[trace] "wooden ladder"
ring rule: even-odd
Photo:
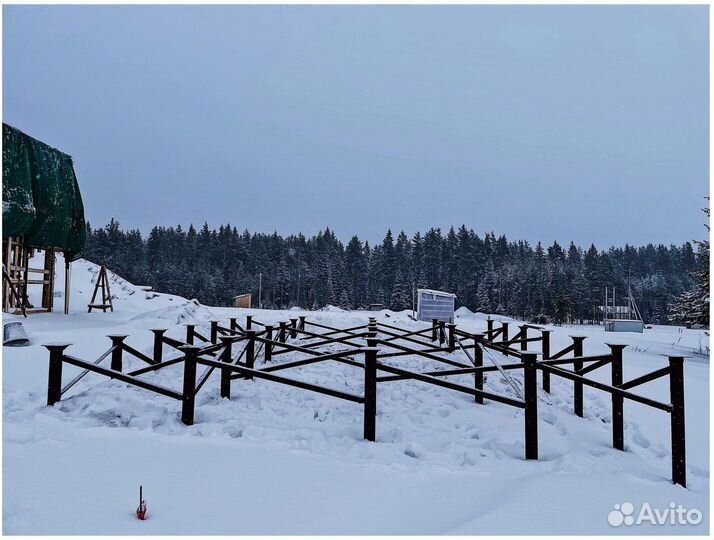
[[[102,309],[103,313],[108,309],[113,312],[113,306],[106,266],[102,265],[100,269],[99,273],[91,301],[88,305],[88,313],[91,313],[92,309]],[[100,287],[102,291],[101,303],[97,304],[95,302]]]
[[[2,266],[3,280],[3,284],[7,291],[6,295],[9,295],[8,302],[15,301],[15,306],[19,306],[21,313],[24,317],[27,317],[27,305],[26,298],[21,296],[19,292],[17,291],[13,282],[4,264]]]

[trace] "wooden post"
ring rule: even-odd
[[[196,374],[196,360],[199,347],[191,345],[185,345],[178,348],[185,354],[184,363],[182,408],[181,419],[182,423],[189,426],[194,423],[195,396]]]
[[[434,318],[432,320],[432,335],[431,340],[432,342],[436,342],[438,338],[437,339],[438,326],[439,322],[438,319]]]
[[[536,362],[537,356],[533,353],[527,353],[522,356],[524,367],[525,418],[525,459],[538,460],[538,419],[537,408],[538,404],[537,391],[537,366]]]
[[[278,341],[281,343],[285,343],[287,339],[286,328],[287,330],[287,322],[280,322],[279,325],[279,332]]]
[[[246,332],[248,339],[246,347],[246,363],[247,367],[253,369],[255,364],[255,351],[256,331],[251,330]],[[246,375],[246,379],[252,380],[254,376],[250,375]]]
[[[102,265],[98,274],[97,279],[90,303],[88,306],[88,313],[91,313],[94,304],[100,287],[101,287],[104,295],[103,275],[105,267]],[[103,312],[106,312],[105,308]]]
[[[487,320],[487,332],[486,336],[487,340],[491,341],[494,338],[492,337],[493,331],[493,326],[494,320],[489,317]]]
[[[305,330],[305,321],[306,317],[304,316],[299,316],[299,326],[298,326],[300,330]]]
[[[579,381],[574,381],[574,412],[578,417],[583,417],[583,383]],[[574,349],[573,353],[575,358],[583,356],[583,342],[586,337],[580,336],[571,336],[573,343]],[[583,368],[583,361],[576,361],[573,365],[576,373]]]
[[[509,356],[508,351],[508,347],[506,344],[508,340],[509,334],[509,323],[507,322],[501,322],[502,328],[503,328],[502,335],[502,341],[504,345],[504,349],[503,353],[505,356]]]
[[[251,315],[247,315],[246,318],[246,330],[250,330],[252,326],[252,317]]]
[[[672,407],[671,420],[672,462],[672,479],[673,483],[686,487],[686,459],[685,436],[685,413],[683,357],[679,357],[669,356],[670,376],[670,399]]]
[[[30,253],[34,251],[23,241],[22,250],[22,254],[21,258],[23,262],[22,279],[23,284],[22,289],[23,302],[29,307],[28,287],[29,275],[29,267]]]
[[[272,361],[272,353],[273,343],[264,342],[264,358],[266,363]],[[265,332],[266,330],[265,336],[266,340],[273,341],[273,326],[269,325],[265,325]]]
[[[297,338],[297,318],[291,318],[290,321],[291,325],[290,326],[290,338],[293,339]]]
[[[219,321],[210,321],[210,342],[213,344],[217,344],[218,340],[218,327]]]
[[[449,352],[454,352],[456,348],[456,338],[455,331],[456,325],[453,323],[449,323],[446,325],[448,328],[448,344]]]
[[[541,330],[542,350],[542,360],[546,360],[550,359],[550,330]],[[543,379],[542,380],[543,389],[546,393],[550,393],[550,373],[543,369],[542,374]]]
[[[47,405],[50,406],[61,400],[62,377],[63,357],[64,350],[72,344],[68,343],[52,343],[43,345],[49,352],[48,390]]]
[[[523,351],[527,351],[528,345],[527,341],[528,337],[528,325],[522,325],[518,328],[520,328],[520,339],[522,340],[520,344],[520,350]]]
[[[11,279],[10,272],[12,256],[12,244],[13,240],[11,236],[6,239],[3,239],[3,264],[5,268],[3,268],[3,283],[2,306],[2,311],[6,312],[10,310],[12,298],[11,297],[13,287],[11,285],[10,281]]]
[[[230,324],[230,328],[232,331],[236,331],[238,328],[237,318],[236,317],[232,317],[230,318],[229,319]]]
[[[221,369],[220,390],[220,394],[221,398],[231,399],[231,371],[227,369]],[[220,341],[225,348],[221,356],[221,361],[229,365],[232,363],[232,337],[220,337]]]
[[[192,345],[194,344],[194,340],[195,326],[194,324],[187,324],[186,327],[187,328],[186,341],[187,344]]]
[[[159,363],[162,361],[163,349],[163,336],[167,329],[153,329],[151,330],[154,334],[153,360],[157,363]]]
[[[624,450],[624,410],[623,412],[624,397],[612,393],[612,411],[613,447],[619,450]],[[622,365],[624,345],[608,344],[612,355],[611,366],[611,383],[613,387],[619,387],[623,382],[623,367]]]
[[[65,315],[69,314],[70,298],[71,269],[71,263],[65,259],[65,281],[64,304],[64,313]]]
[[[442,345],[446,342],[445,321],[439,321],[439,342],[440,346],[444,346]]]
[[[365,386],[364,395],[365,399],[364,406],[364,428],[363,433],[364,439],[372,442],[376,441],[376,414],[377,382],[376,378],[377,354],[378,350],[376,346],[376,341],[372,335],[367,341],[368,347],[365,351],[365,368],[364,372],[365,380]]]
[[[474,363],[476,368],[479,368],[483,366],[483,334],[473,334],[474,346]],[[474,373],[474,386],[476,390],[483,390],[483,372],[479,370]],[[485,403],[482,395],[475,395],[474,399],[476,403],[481,404]]]
[[[123,335],[108,335],[112,342],[114,349],[111,355],[111,369],[117,371],[122,372],[123,347],[123,341],[129,336]]]
[[[49,311],[53,311],[54,274],[55,262],[55,251],[53,247],[45,249],[43,272],[42,274],[43,278],[42,291],[42,307]]]
[[[10,297],[11,292],[10,287],[10,277],[9,273],[11,256],[10,250],[12,242],[12,237],[8,237],[7,239],[3,239],[3,247],[2,251],[4,268],[3,271],[3,280],[2,303],[2,311],[4,312],[9,311],[11,298]],[[5,276],[7,271],[7,279]]]

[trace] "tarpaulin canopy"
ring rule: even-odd
[[[24,236],[28,245],[39,248],[55,248],[63,251],[67,260],[72,260],[78,257],[84,247],[86,239],[86,229],[83,204],[71,157],[3,123],[3,238]]]

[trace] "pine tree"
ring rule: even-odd
[[[493,262],[489,261],[483,278],[479,283],[477,291],[478,304],[475,309],[479,312],[486,313],[492,313],[497,306],[494,302],[493,291],[496,285],[496,281],[495,270]]]
[[[398,269],[395,279],[395,283],[391,298],[390,304],[389,306],[391,310],[400,311],[412,308],[412,299],[411,288],[407,280],[405,280],[401,272]]]
[[[338,305],[340,308],[348,310],[352,309],[352,304],[350,301],[349,296],[346,289],[342,289],[341,293],[340,293]]]
[[[565,295],[560,295],[556,303],[556,309],[554,318],[556,325],[561,325],[567,322],[568,320],[570,309],[570,305],[569,298]]]
[[[388,230],[386,235],[382,243],[379,264],[379,284],[385,295],[391,296],[394,286],[396,271],[396,262],[395,249],[391,230]]]
[[[364,306],[367,302],[366,296],[367,280],[368,276],[367,259],[361,242],[357,236],[353,236],[346,248],[345,253],[345,274],[347,290],[353,304],[357,306]]]
[[[710,244],[708,239],[694,242],[697,247],[697,259],[698,269],[690,273],[695,283],[693,288],[681,294],[668,308],[670,322],[691,326],[695,324],[709,327],[710,280],[709,269]],[[710,208],[703,209],[708,219],[710,215]],[[706,229],[709,230],[709,225],[705,224]]]

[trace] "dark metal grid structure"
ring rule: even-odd
[[[487,400],[524,410],[525,459],[538,459],[538,406],[537,373],[541,371],[543,392],[550,393],[551,376],[573,381],[574,414],[583,417],[583,390],[585,386],[609,393],[612,400],[613,448],[624,450],[623,404],[626,399],[670,413],[672,441],[672,478],[674,483],[686,486],[683,356],[670,356],[665,367],[624,383],[622,369],[624,345],[610,344],[608,354],[583,356],[584,336],[571,336],[572,343],[559,351],[551,353],[549,330],[526,324],[518,326],[518,333],[509,338],[509,323],[503,321],[497,329],[489,318],[486,333],[467,333],[452,323],[434,320],[431,325],[419,330],[409,330],[370,319],[367,324],[346,328],[338,328],[306,320],[303,316],[271,325],[261,323],[248,316],[243,327],[232,317],[226,327],[212,320],[208,338],[198,332],[193,324],[186,325],[186,338],[184,342],[165,336],[166,329],[153,329],[154,343],[152,357],[140,352],[126,343],[127,335],[110,335],[111,347],[92,363],[64,353],[69,343],[46,344],[49,354],[48,405],[53,405],[83,377],[92,372],[127,383],[182,402],[181,421],[187,425],[193,425],[196,395],[216,369],[220,374],[220,396],[230,400],[232,380],[241,379],[260,379],[326,395],[363,405],[363,435],[366,440],[376,441],[377,384],[410,379],[473,396],[475,404],[484,405]],[[358,395],[287,377],[278,373],[293,368],[326,361],[343,363],[363,370],[364,392]],[[522,372],[523,392],[519,399],[483,390],[483,374],[491,371]],[[175,364],[183,364],[182,390],[178,391],[141,379],[139,375]],[[670,403],[665,403],[633,393],[631,389],[662,377],[670,378]],[[386,360],[403,356],[424,358],[450,368],[422,372],[386,364]],[[513,363],[485,366],[483,360],[487,349],[515,359]],[[584,376],[607,365],[611,366],[611,384],[604,384]],[[84,370],[64,387],[61,382],[64,362]],[[124,353],[140,360],[148,366],[127,373],[123,371]],[[449,375],[474,375],[473,385],[468,386],[448,380]],[[287,353],[301,353],[304,357],[281,364],[274,363],[274,357]],[[541,342],[541,353],[528,351],[528,343]],[[344,345],[340,350],[325,350],[324,345]],[[98,365],[108,357],[112,358],[110,368]],[[173,357],[164,358],[164,349],[173,349]],[[257,358],[262,358],[261,367],[256,367]],[[198,366],[204,367],[199,376]]]

